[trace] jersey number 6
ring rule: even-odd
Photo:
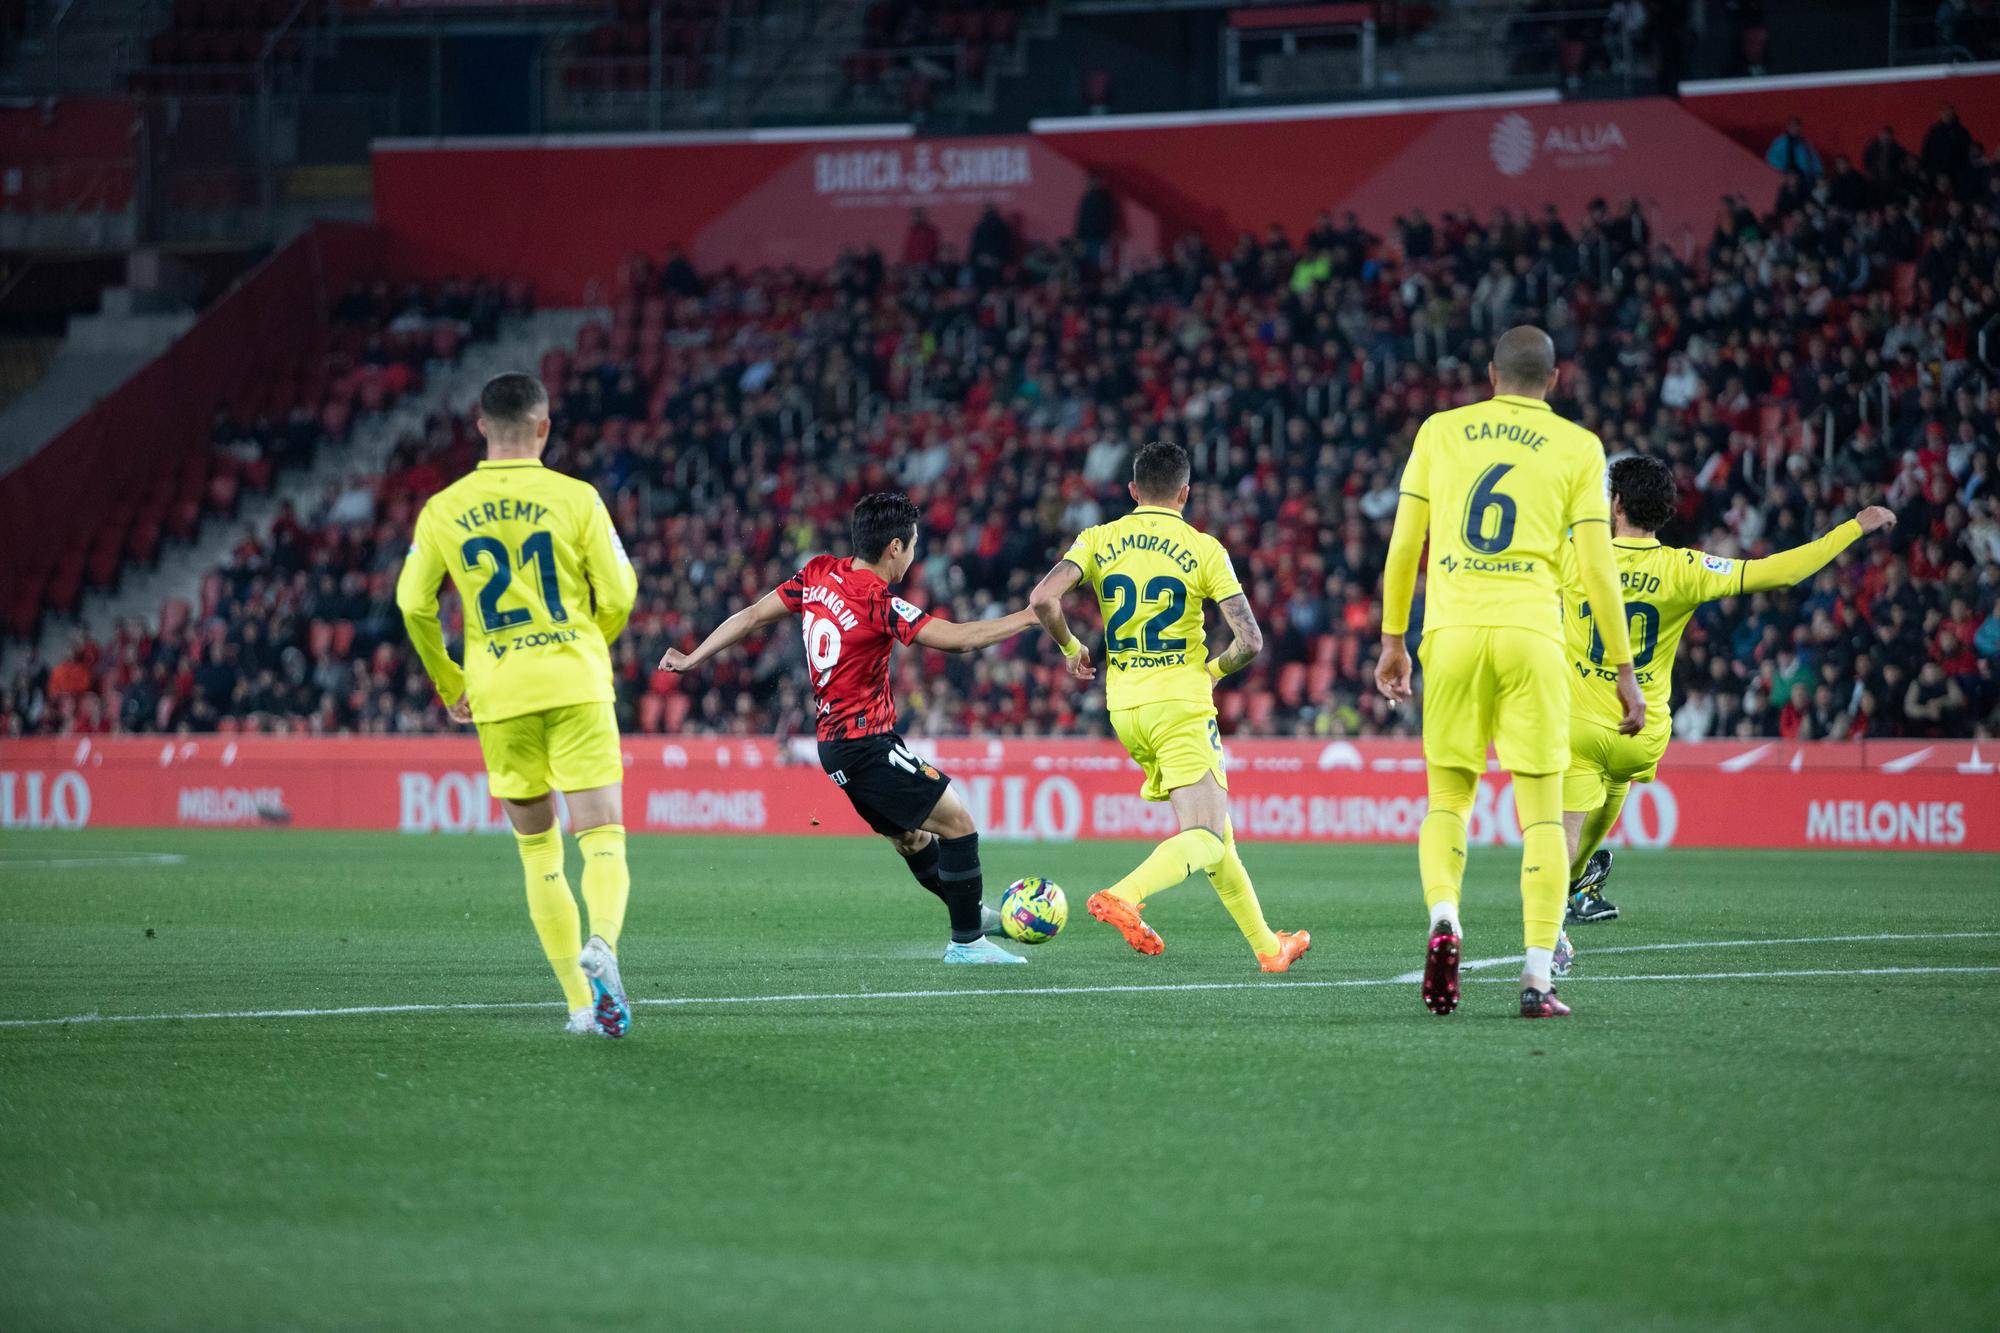
[[[1465,542],[1471,549],[1487,555],[1499,554],[1510,546],[1515,532],[1517,508],[1514,498],[1498,491],[1496,487],[1514,465],[1501,463],[1490,466],[1479,478],[1467,502],[1463,530]],[[1485,533],[1488,523],[1487,514],[1497,510],[1494,533],[1490,536]]]

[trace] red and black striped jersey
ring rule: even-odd
[[[805,647],[814,690],[817,736],[824,742],[888,733],[896,729],[896,711],[889,685],[889,660],[894,643],[910,644],[931,615],[890,593],[888,585],[876,574],[847,557],[818,556],[776,589],[787,608],[801,615]]]

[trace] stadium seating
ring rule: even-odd
[[[310,0],[288,26],[299,0],[174,0],[168,25],[151,37],[146,47],[148,63],[129,78],[133,92],[156,94],[244,94],[257,90],[257,68],[268,50],[279,69],[296,68],[304,50],[302,30],[324,21],[325,0]]]
[[[611,313],[538,367],[555,399],[553,464],[601,486],[642,574],[639,607],[615,654],[622,726],[640,732],[792,733],[810,728],[799,643],[784,631],[690,679],[651,666],[781,580],[811,551],[843,548],[845,512],[860,493],[901,487],[925,506],[925,544],[905,595],[960,619],[1018,604],[1079,528],[1122,511],[1129,449],[1158,434],[1184,440],[1198,462],[1192,518],[1227,541],[1266,628],[1266,654],[1217,698],[1227,731],[1330,736],[1408,730],[1369,688],[1380,616],[1375,588],[1407,444],[1426,412],[1482,397],[1486,340],[1509,323],[1533,319],[1555,331],[1567,370],[1555,406],[1601,433],[1610,451],[1647,450],[1670,460],[1683,490],[1669,541],[1742,556],[1799,543],[1872,501],[1894,506],[1902,523],[1793,592],[1721,601],[1698,614],[1680,651],[1677,723],[1687,734],[1826,737],[1991,732],[2000,708],[2000,517],[1993,488],[2000,387],[1970,351],[2000,245],[1992,181],[1981,173],[1950,204],[1918,180],[1873,182],[1853,210],[1804,193],[1761,215],[1732,206],[1696,255],[1652,243],[1639,213],[1595,207],[1587,218],[1413,217],[1380,239],[1324,216],[1305,237],[1244,237],[1223,257],[1191,238],[1123,276],[1091,272],[1075,246],[1024,248],[1000,276],[952,265],[899,266],[856,252],[826,273],[697,274],[682,260],[628,262]],[[19,732],[196,728],[387,732],[443,729],[444,716],[406,643],[391,591],[416,507],[479,457],[470,421],[442,416],[399,444],[385,474],[336,487],[313,514],[286,514],[268,540],[246,540],[190,607],[75,647],[71,663],[31,664],[0,692],[0,727]],[[1066,685],[1046,644],[1027,636],[976,658],[900,653],[896,687],[911,732],[1009,735],[1103,731],[1101,705]],[[221,440],[100,544],[67,555],[49,577],[65,599],[259,478],[221,456]],[[389,307],[359,300],[344,312],[370,347]],[[1924,225],[1948,206],[1964,210],[1949,234]],[[316,371],[308,403],[349,369]]]

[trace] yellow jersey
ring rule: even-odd
[[[1120,519],[1082,531],[1063,558],[1077,565],[1098,599],[1105,627],[1106,703],[1113,710],[1170,700],[1212,703],[1213,695],[1205,641],[1204,601],[1220,602],[1243,592],[1227,553],[1219,541],[1189,524],[1180,513],[1168,507],[1143,505]]]
[[[492,721],[575,704],[615,700],[608,643],[622,630],[636,600],[637,578],[602,500],[590,484],[545,469],[537,459],[484,460],[474,471],[430,498],[419,515],[397,587],[397,599],[412,641],[441,697],[449,703],[466,694],[477,721]],[[438,618],[438,586],[449,575],[464,606],[464,668],[448,656]]]
[[[1690,549],[1664,546],[1653,538],[1619,537],[1612,544],[1624,600],[1636,676],[1648,711],[1643,736],[1661,736],[1671,731],[1670,694],[1677,646],[1695,610],[1703,603],[1723,597],[1787,587],[1811,576],[1862,535],[1859,525],[1850,519],[1812,542],[1759,559],[1728,558]],[[1624,714],[1615,692],[1616,671],[1605,663],[1605,648],[1580,578],[1574,549],[1566,542],[1562,567],[1566,650],[1573,667],[1571,696],[1572,716],[1616,729]]]
[[[1500,394],[1490,400],[1434,414],[1420,428],[1401,481],[1401,492],[1429,502],[1427,575],[1423,632],[1457,626],[1526,628],[1563,642],[1560,562],[1569,529],[1578,522],[1609,522],[1603,446],[1594,433],[1558,416],[1544,401]]]

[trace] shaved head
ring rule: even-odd
[[[1520,325],[1507,330],[1496,342],[1489,372],[1496,392],[1541,398],[1549,391],[1556,367],[1555,349],[1548,334],[1536,326]]]

